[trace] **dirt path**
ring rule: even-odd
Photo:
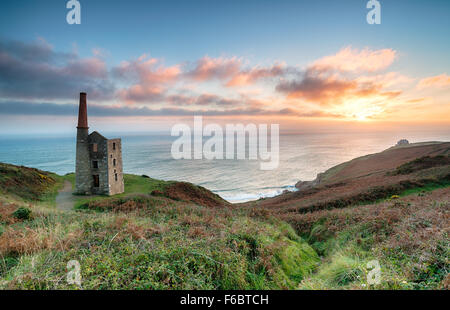
[[[57,196],[56,197],[56,207],[59,209],[68,211],[73,209],[75,202],[75,197],[73,197],[72,192],[72,184],[68,181],[66,180],[62,189],[60,190],[59,191]]]

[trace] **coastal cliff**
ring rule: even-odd
[[[390,289],[448,289],[450,285],[448,257],[449,250],[450,172],[450,143],[424,143],[397,146],[380,153],[360,157],[327,170],[306,186],[301,185],[298,191],[240,204],[232,204],[202,187],[190,183],[158,180],[146,176],[124,175],[125,193],[113,196],[72,196],[73,208],[60,208],[57,192],[74,186],[74,173],[63,176],[31,168],[0,163],[0,288],[53,289],[76,288],[64,281],[68,260],[78,260],[82,269],[82,289],[363,289],[367,288]],[[375,285],[368,282],[368,262],[378,261],[382,269],[381,282]]]

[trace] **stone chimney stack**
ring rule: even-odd
[[[87,95],[85,92],[81,92],[80,94],[79,107],[78,120],[78,124],[77,128],[88,128],[87,113],[87,101],[86,99]]]
[[[89,149],[89,140],[88,142],[89,132],[87,118],[87,99],[86,101],[87,94],[81,91],[80,96],[79,106],[78,123],[77,129],[76,152],[76,165],[75,169],[76,175],[75,181],[76,193],[81,194],[90,194],[92,182],[91,167]]]

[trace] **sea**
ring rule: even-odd
[[[241,202],[274,196],[286,190],[291,191],[295,190],[295,183],[300,180],[305,181],[315,179],[316,175],[336,165],[357,157],[382,151],[394,145],[401,139],[407,139],[410,143],[428,141],[450,141],[450,128],[445,130],[400,132],[322,133],[307,133],[281,134],[279,138],[279,166],[272,170],[260,170],[260,161],[244,159],[240,160],[201,160],[173,159],[171,152],[172,144],[176,138],[164,133],[104,134],[109,138],[122,137],[123,165],[124,173],[147,175],[155,179],[186,181],[205,187],[231,202]],[[75,171],[75,136],[0,136],[0,162],[33,167],[62,175]]]

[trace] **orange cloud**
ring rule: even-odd
[[[355,80],[359,83],[375,83],[383,85],[383,87],[396,87],[409,84],[414,81],[414,79],[398,73],[396,72],[389,72],[384,74],[370,75],[362,75],[358,76]]]
[[[160,87],[156,86],[151,86],[145,85],[137,84],[128,88],[119,90],[117,93],[118,97],[126,102],[126,103],[131,104],[135,102],[153,102],[161,100],[163,97],[164,89]]]
[[[150,58],[145,54],[135,60],[123,62],[112,70],[114,76],[128,82],[130,81],[136,83],[127,88],[121,89],[117,92],[118,97],[124,100],[128,103],[139,102],[151,102],[160,101],[163,97],[166,88],[166,84],[174,82],[180,76],[181,70],[179,65],[168,67],[161,65],[161,61],[155,58]]]
[[[410,103],[416,103],[421,102],[427,99],[425,98],[412,98],[414,99],[410,99],[405,102]]]
[[[326,76],[322,74],[317,74],[309,69],[305,74],[301,80],[283,81],[277,85],[276,90],[287,95],[288,99],[302,99],[322,105],[338,105],[344,101],[349,99],[372,98],[394,98],[401,94],[401,91],[390,91],[384,90],[385,86],[382,82],[370,81],[366,81],[362,82],[357,79],[338,77],[334,75]]]
[[[417,86],[418,89],[422,89],[431,87],[444,88],[449,87],[450,85],[450,76],[449,76],[445,73],[443,73],[443,74],[426,78],[420,80]]]
[[[450,87],[450,76],[445,73],[425,78],[419,81],[396,72],[385,72],[398,56],[394,49],[371,50],[346,47],[331,55],[318,59],[301,71],[296,67],[282,63],[275,63],[265,66],[247,66],[240,57],[224,57],[214,58],[206,56],[188,65],[184,63],[168,66],[160,59],[144,55],[109,68],[103,59],[104,50],[94,48],[92,57],[82,58],[75,52],[66,53],[54,51],[51,45],[41,40],[34,43],[7,41],[0,43],[0,102],[0,113],[32,114],[57,113],[71,115],[73,107],[62,107],[58,104],[27,105],[19,100],[72,100],[77,89],[87,91],[94,104],[90,106],[96,115],[133,116],[145,115],[152,116],[203,114],[234,117],[271,116],[290,118],[329,118],[365,121],[370,120],[442,119],[449,114],[448,95],[434,89]],[[102,104],[95,107],[96,101],[118,103],[104,108]],[[420,89],[430,88],[430,94],[421,94]],[[264,79],[265,85],[255,85]],[[144,104],[153,104],[153,110]],[[4,102],[11,99],[18,100],[14,102]],[[232,88],[249,85],[253,87]]]
[[[326,70],[335,70],[347,72],[358,72],[362,71],[373,72],[381,70],[386,68],[392,64],[396,57],[396,51],[391,49],[371,50],[367,48],[362,50],[352,49],[351,47],[347,47],[340,50],[337,54],[321,58],[312,64],[312,67],[319,71]]]
[[[159,59],[154,58],[150,58],[145,54],[135,60],[122,62],[117,68],[113,68],[113,72],[116,77],[127,79],[137,79],[143,83],[150,83],[159,84],[171,82],[175,80],[179,76],[181,71],[179,65],[168,67],[164,67]]]
[[[240,72],[234,76],[232,78],[226,85],[229,86],[242,86],[251,84],[258,80],[263,78],[280,76],[284,74],[286,70],[284,64],[276,64],[269,68],[254,68],[250,70]]]
[[[357,87],[356,83],[350,81],[340,80],[333,78],[322,78],[315,76],[306,75],[304,78],[298,81],[282,82],[278,85],[276,89],[281,92],[286,93],[288,98],[301,98],[323,104],[325,104],[339,96],[340,97],[352,91]]]
[[[213,58],[206,56],[197,61],[195,68],[187,73],[186,75],[194,79],[199,81],[203,81],[216,78],[221,79],[225,79],[230,78],[238,74],[240,69],[241,63],[239,59],[235,57],[229,58]]]
[[[206,56],[197,61],[196,66],[191,70],[186,72],[185,76],[201,82],[216,79],[227,81],[225,85],[230,87],[237,86],[242,86],[252,84],[258,80],[264,78],[280,76],[286,72],[285,64],[274,64],[273,66],[266,68],[257,67],[248,69],[242,69],[242,65],[241,60],[236,57],[228,58],[213,58]]]
[[[393,88],[411,82],[409,78],[395,72],[380,74],[373,74],[377,71],[387,68],[394,60],[397,54],[393,49],[371,50],[367,49],[359,50],[348,47],[341,50],[336,54],[319,59],[306,68],[305,72],[295,79],[291,80],[282,80],[276,87],[277,91],[286,95],[288,99],[299,99],[310,104],[316,104],[321,105],[323,109],[338,111],[353,118],[365,119],[383,112],[386,100],[391,100],[401,95],[403,91]]]

